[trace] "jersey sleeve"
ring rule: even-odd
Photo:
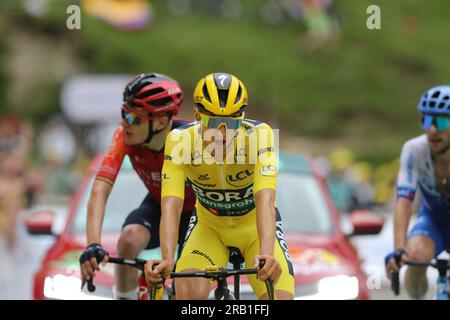
[[[402,149],[400,159],[400,163],[398,176],[397,181],[397,198],[404,198],[413,201],[415,196],[417,186],[417,182],[418,160],[410,143],[405,143]]]
[[[275,137],[272,128],[266,124],[258,125],[256,132],[257,136],[257,154],[254,175],[253,191],[255,195],[259,190],[267,188],[272,189],[276,189],[276,182],[278,171],[278,155],[275,142]]]
[[[104,158],[100,168],[97,174],[96,179],[104,180],[109,183],[114,184],[118,174],[124,158],[126,154],[126,145],[125,141],[124,130],[121,125],[114,133],[112,141],[108,151]]]
[[[183,144],[189,141],[184,141],[186,137],[185,131],[175,129],[169,133],[166,139],[164,154],[164,160],[161,177],[162,185],[161,198],[169,196],[175,196],[184,200],[185,190],[185,172],[183,152]]]

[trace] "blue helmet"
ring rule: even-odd
[[[446,85],[441,86],[437,86],[430,89],[423,94],[420,99],[418,106],[418,110],[422,113],[439,114],[443,114],[450,115],[450,86]]]

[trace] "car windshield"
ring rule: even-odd
[[[323,196],[323,193],[317,181],[311,174],[288,172],[280,172],[278,176],[277,183],[276,203],[280,211],[284,232],[307,233],[331,233],[335,231],[328,207]]]
[[[103,225],[103,232],[108,233],[116,233],[120,231],[121,227],[129,213],[140,205],[147,193],[147,189],[136,173],[130,168],[122,168],[115,182],[112,190],[107,202],[105,215]],[[77,211],[71,228],[71,233],[76,234],[85,232],[86,228],[86,216],[87,204],[89,199],[90,193],[95,177],[92,177],[88,185],[76,210]]]

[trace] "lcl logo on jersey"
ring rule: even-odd
[[[253,172],[251,172],[248,170],[243,170],[245,171],[241,171],[234,175],[227,175],[227,177],[226,179],[229,184],[236,187],[240,187],[246,184],[244,181],[244,183],[240,182],[242,181],[251,176],[252,176]]]

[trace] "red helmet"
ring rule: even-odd
[[[123,100],[126,105],[136,108],[141,108],[151,114],[166,112],[175,115],[179,112],[183,99],[183,93],[177,81],[165,75],[154,73],[142,73],[137,76],[127,84],[123,93]]]

